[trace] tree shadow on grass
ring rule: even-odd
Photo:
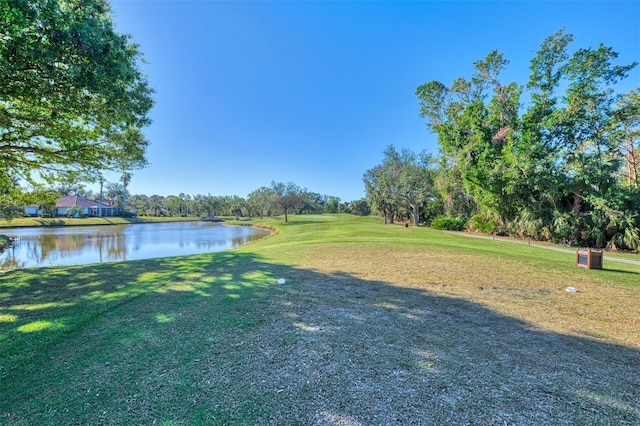
[[[65,221],[60,219],[35,219],[35,222],[40,226],[63,226],[65,225]]]
[[[216,254],[88,266],[18,271],[0,275],[0,423],[23,424],[330,424],[640,424],[640,350],[596,340],[541,331],[520,320],[505,316],[475,303],[383,282],[358,279],[347,273],[328,274],[271,263],[253,254],[226,252]]]
[[[602,269],[603,271],[614,272],[624,274],[639,275],[639,273],[637,272],[625,270],[610,268],[604,268]]]

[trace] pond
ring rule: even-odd
[[[12,247],[0,254],[0,270],[36,267],[63,266],[144,259],[222,251],[236,247],[269,235],[269,231],[245,226],[228,226],[213,222],[172,222],[162,223],[98,226],[85,226],[30,228],[1,228],[0,233],[16,239]]]

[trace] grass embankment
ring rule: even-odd
[[[525,246],[459,236],[423,228],[384,226],[377,219],[339,216],[294,216],[288,225],[276,220],[250,222],[278,229],[276,235],[229,252],[112,264],[16,271],[0,275],[0,422],[8,424],[344,424],[640,424],[640,266],[605,263],[605,270],[587,270],[574,267],[574,255]],[[578,293],[565,292],[567,286],[577,287]]]
[[[137,223],[172,222],[175,221],[196,221],[201,219],[196,217],[161,217],[142,216],[133,218],[113,217],[97,217],[75,218],[60,217],[50,218],[39,218],[35,217],[25,218],[16,218],[9,221],[0,218],[0,228],[13,227],[28,227],[51,226],[80,226],[84,225],[88,226],[101,225],[115,225]]]

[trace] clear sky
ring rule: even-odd
[[[340,197],[344,202],[364,197],[363,173],[382,161],[382,151],[389,145],[438,153],[436,137],[428,132],[424,120],[420,118],[416,87],[434,79],[449,85],[458,76],[470,77],[473,63],[498,48],[511,62],[503,77],[504,82],[527,83],[529,62],[542,41],[562,27],[575,37],[572,48],[609,46],[619,53],[620,65],[640,60],[640,1],[493,1],[203,1],[111,0],[117,30],[131,34],[146,58],[144,69],[156,93],[151,125],[145,132],[151,144],[148,150],[149,168],[133,172],[129,190],[132,194],[160,195],[199,194],[247,196],[250,191],[275,182],[292,182],[313,192]],[[640,86],[640,70],[636,69],[620,87],[624,91]],[[118,181],[115,174],[107,180]]]

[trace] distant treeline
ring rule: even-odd
[[[263,186],[253,191],[245,198],[235,195],[206,195],[200,194],[192,195],[184,193],[164,196],[159,195],[131,194],[119,183],[106,183],[102,198],[112,200],[122,207],[126,201],[126,211],[130,214],[157,216],[194,216],[211,219],[221,216],[260,217],[287,214],[336,213],[350,213],[358,215],[367,215],[371,212],[365,199],[344,203],[339,197],[319,194],[300,187],[293,183],[272,182],[270,186]],[[100,195],[88,190],[82,184],[56,187],[54,192],[60,196],[77,195],[96,201]],[[51,210],[55,207],[55,201],[50,200],[47,205],[43,205],[44,211]]]

